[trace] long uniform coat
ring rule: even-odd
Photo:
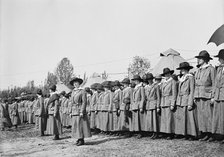
[[[129,129],[129,123],[128,118],[130,106],[132,93],[131,92],[131,88],[129,87],[127,87],[123,89],[121,96],[121,101],[119,109],[120,113],[119,114],[118,125],[118,129],[116,130],[121,131],[125,131]]]
[[[90,124],[87,115],[86,111],[87,99],[87,93],[82,89],[74,89],[72,92],[71,98],[72,102],[72,107],[71,111],[72,119],[72,135],[74,138],[81,139],[88,137],[91,137]],[[80,115],[81,113],[82,115],[82,116]]]
[[[142,83],[141,83],[137,85],[136,85],[133,91],[131,101],[130,110],[132,111],[132,115],[131,124],[129,124],[130,128],[129,127],[130,131],[141,131],[141,128],[144,128],[144,122],[145,124],[144,118],[139,118],[142,117],[143,117],[143,113],[139,113],[141,112],[139,111],[144,109],[145,94],[144,87],[143,88]]]
[[[60,117],[59,108],[59,98],[58,94],[54,93],[52,93],[48,101],[47,110],[48,108],[48,115],[47,124],[46,133],[52,135],[58,135],[62,134],[62,126]]]
[[[170,108],[171,106],[175,107],[176,103],[177,93],[177,83],[171,76],[169,79],[164,81],[161,85],[161,117],[160,132],[167,133],[174,133],[175,131],[175,124],[174,113]]]
[[[67,98],[63,97],[60,99],[60,114],[62,125],[62,126],[66,126],[66,117],[67,119],[66,115],[66,111],[65,113],[66,109]]]
[[[12,125],[10,117],[8,108],[8,104],[3,103],[5,104],[0,104],[0,129],[3,128],[7,127],[11,127]]]
[[[10,110],[12,124],[15,126],[22,124],[21,123],[19,116],[18,109],[18,105],[15,101],[15,103],[11,104],[11,112]]]
[[[44,104],[44,98],[42,97],[38,97],[37,101],[38,105],[37,105],[38,107],[37,112],[39,120],[38,119],[39,124],[38,126],[40,127],[38,128],[40,132],[44,132],[46,129],[46,112]]]
[[[160,102],[161,100],[160,91],[159,87],[160,88],[157,83],[153,83],[152,85],[147,86],[147,88],[145,88],[146,104],[145,111],[146,109],[145,120],[145,126],[144,131],[157,132],[159,131],[159,125],[157,113],[157,108],[160,108]]]
[[[112,130],[110,131],[117,131],[118,129],[118,112],[121,102],[122,91],[120,89],[116,89],[118,90],[115,90],[112,96],[112,102],[110,107],[109,108],[110,111],[109,116],[109,118],[110,116],[109,121],[110,119],[109,124],[113,126],[111,126]]]
[[[209,65],[206,65],[201,67],[196,71],[195,78],[195,88],[194,97],[196,102],[197,108],[198,117],[199,131],[206,132],[211,132],[212,130],[212,116],[213,108],[211,104],[211,98],[213,97],[213,93],[212,91],[214,86],[215,80],[215,70],[213,66]]]
[[[66,127],[68,127],[70,125],[69,121],[70,115],[69,117],[70,113],[69,115],[69,110],[68,106],[69,100],[67,97],[63,102],[62,107],[63,105],[62,112],[62,125]]]
[[[39,113],[40,103],[38,103],[38,99],[34,100],[33,108],[34,114],[35,127],[38,131],[39,129],[39,123],[40,125],[39,119],[40,121],[39,117]]]
[[[34,123],[33,116],[33,102],[32,101],[28,101],[28,108],[27,112],[28,116],[28,122],[29,124],[33,124]]]
[[[215,80],[215,85],[213,89],[215,103],[214,104],[213,116],[212,123],[212,133],[219,134],[220,134],[224,135],[224,65],[220,65],[217,69]]]
[[[92,97],[91,96],[90,107],[90,128],[92,129],[96,128],[96,115],[95,110],[96,112],[96,106],[98,98],[98,94],[97,91],[94,91]]]
[[[103,98],[104,94],[103,93],[105,92],[100,92],[99,94],[98,92],[98,97],[95,109],[96,113],[96,127],[99,129],[101,129],[102,123],[102,111],[101,110],[103,102]]]
[[[175,115],[175,134],[197,136],[198,134],[197,115],[197,108],[195,108],[194,103],[194,84],[195,86],[194,76],[190,74],[183,75],[180,79],[178,90],[177,103],[176,102],[177,107]],[[188,111],[188,106],[192,107],[192,111]]]
[[[111,112],[110,108],[112,103],[112,96],[113,96],[112,92],[108,90],[107,92],[106,90],[103,94],[101,110],[101,118],[100,120],[102,124],[101,126],[101,130],[104,131],[111,131],[113,130],[113,126],[112,121],[113,120],[109,119],[109,112]],[[110,118],[112,118],[111,116]]]

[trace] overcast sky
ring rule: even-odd
[[[40,84],[46,77],[48,71],[54,71],[57,64],[64,57],[68,57],[73,64],[75,73],[82,76],[85,71],[89,76],[94,72],[102,73],[105,69],[108,73],[120,73],[127,72],[127,68],[133,56],[137,55],[146,57],[151,61],[152,67],[158,62],[160,53],[170,48],[177,50],[186,59],[191,58],[198,54],[200,50],[206,49],[212,54],[216,54],[219,49],[224,47],[223,45],[217,47],[213,44],[207,45],[207,42],[214,31],[224,23],[224,0],[8,0],[0,0],[0,85],[0,89],[8,88],[15,85],[20,86],[25,85],[28,80],[35,80],[36,85]],[[124,75],[111,75],[110,79],[123,79]]]

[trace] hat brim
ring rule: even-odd
[[[205,59],[214,60],[210,57],[198,56],[195,56],[195,58],[201,59]]]
[[[74,84],[72,83],[77,82],[81,85],[83,82],[83,80],[79,78],[76,78],[70,81],[70,85],[74,86],[72,85]]]
[[[134,78],[130,80],[135,81],[137,80],[142,82],[143,80],[144,79],[140,79]]]
[[[121,84],[130,84],[130,82],[121,82]]]
[[[193,69],[193,66],[188,66],[184,67],[180,67],[176,68],[177,70],[186,69],[188,70]]]
[[[164,75],[170,73],[172,75],[174,72],[174,70],[169,70],[171,71],[161,74],[161,76],[166,76]]]

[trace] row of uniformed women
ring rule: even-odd
[[[126,130],[138,132],[143,131],[158,133],[158,132],[165,133],[168,138],[173,138],[174,134],[181,135],[185,135],[185,137],[198,137],[202,140],[206,140],[213,141],[216,134],[224,135],[224,123],[223,116],[224,112],[223,101],[224,97],[223,88],[224,81],[223,70],[224,50],[221,50],[217,56],[221,64],[218,66],[217,71],[209,64],[209,60],[212,59],[207,51],[201,51],[197,57],[198,59],[199,67],[196,72],[195,76],[189,73],[189,70],[193,68],[186,62],[181,63],[177,69],[181,71],[181,76],[178,81],[172,77],[173,71],[168,68],[164,68],[162,76],[165,78],[160,84],[160,78],[156,77],[154,83],[152,74],[147,74],[143,79],[137,75],[131,80],[137,85],[133,88],[129,87],[130,82],[127,78],[121,82],[124,86],[123,92],[121,91],[119,82],[114,82],[112,85],[110,81],[107,81],[101,84],[93,84],[91,88],[93,92],[90,102],[90,122],[91,128],[97,128],[105,132]],[[111,92],[112,86],[115,87],[115,91]]]

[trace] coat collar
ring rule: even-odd
[[[134,89],[137,89],[141,87],[142,87],[142,83],[140,83],[134,87],[136,88]]]
[[[212,65],[210,64],[206,64],[202,65],[199,69],[204,69]]]
[[[181,82],[185,82],[183,81],[187,80],[187,78],[193,76],[193,75],[188,73],[188,74],[182,76],[179,80]]]

